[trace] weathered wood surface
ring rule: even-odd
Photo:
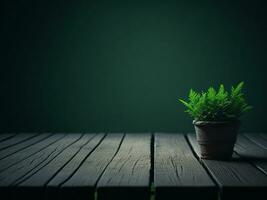
[[[0,173],[0,186],[5,185],[16,185],[21,181],[22,181],[28,178],[35,173],[44,167],[50,162],[59,154],[63,151],[68,147],[77,141],[81,136],[81,134],[70,134],[65,137],[66,138],[60,140],[49,146],[44,150],[40,151],[34,155],[25,159],[20,162],[13,165]]]
[[[26,148],[29,147],[34,144],[42,141],[46,138],[47,138],[53,134],[49,133],[44,133],[42,134],[36,135],[36,136],[29,139],[18,144],[8,148],[3,151],[0,151],[0,159],[2,159],[21,150]],[[1,143],[0,145],[1,147]]]
[[[80,160],[79,154],[83,150],[89,153],[88,150],[94,148],[95,146],[100,140],[103,136],[103,134],[96,135],[92,134],[86,134],[76,142],[71,145],[56,157],[48,163],[42,168],[34,174],[28,178],[25,178],[18,183],[17,184],[18,187],[21,188],[16,195],[28,199],[37,199],[44,194],[43,190],[38,190],[38,188],[42,188],[46,186],[57,174],[61,172],[65,172],[65,178],[66,176],[66,168],[64,171],[64,167],[72,161],[76,156]],[[25,187],[28,190],[24,190]]]
[[[94,151],[96,149],[103,139],[105,135],[101,133],[99,133],[89,140],[85,145],[81,147],[75,156],[62,168],[58,172],[46,185],[46,189],[45,194],[46,199],[58,199],[60,194],[59,192],[61,185],[68,181],[85,161]]]
[[[221,199],[251,199],[255,198],[255,194],[262,195],[266,195],[267,183],[267,176],[251,164],[246,161],[242,160],[239,156],[235,155],[233,159],[229,161],[207,160],[200,160],[206,167],[217,183],[220,187],[222,193]],[[196,139],[195,134],[187,134],[188,138],[196,154],[200,156],[199,148]]]
[[[154,183],[156,191],[156,196],[158,200],[162,199],[163,200],[167,198],[171,199],[173,197],[184,199],[190,199],[195,200],[196,198],[205,199],[215,199],[218,195],[217,188],[210,177],[205,170],[192,153],[189,145],[185,139],[184,135],[180,134],[169,134],[159,133],[155,135],[155,140],[154,171]]]
[[[266,138],[264,134],[244,134],[247,138],[255,143],[262,148],[266,150],[267,150],[267,136]]]
[[[264,144],[264,140],[258,140],[260,139],[256,136],[252,136],[246,135],[248,136],[243,135],[239,135],[235,146],[235,151],[243,158],[251,161],[256,160],[266,160],[267,158],[267,149],[262,147],[265,145]],[[249,139],[250,138],[252,139]]]
[[[37,143],[27,148],[22,150],[15,154],[13,154],[8,157],[1,160],[0,171],[0,173],[5,170],[14,165],[34,155],[43,150],[44,150],[51,145],[64,137],[64,134],[54,134],[53,136],[46,139],[45,139],[39,143]]]
[[[150,134],[127,134],[124,139],[123,143],[122,143],[118,152],[106,169],[102,175],[97,185],[98,195],[99,199],[109,199],[107,198],[116,199],[137,199],[141,200],[144,199],[148,199],[150,194],[150,183],[151,156],[150,152],[151,136]]]
[[[0,134],[0,142],[7,140],[8,139],[15,136],[17,134],[11,133],[4,133],[6,134],[2,133],[4,134]],[[0,143],[0,144],[1,144],[2,143]]]
[[[12,137],[9,139],[1,142],[0,145],[0,150],[2,150],[15,145],[23,142],[37,136],[36,134],[29,134],[21,133],[23,134],[18,134],[13,137]]]
[[[118,151],[121,143],[123,139],[123,134],[108,134],[99,146],[94,150],[90,156],[86,158],[75,173],[65,182],[61,185],[60,196],[63,199],[78,199],[82,200],[89,199],[94,199],[95,189],[97,182]]]
[[[267,174],[267,138],[262,137],[262,135],[257,134],[247,134],[243,135],[239,135],[236,143],[235,150],[241,157],[242,158],[249,161],[250,162],[266,174]]]
[[[128,199],[149,200],[151,193],[151,186],[155,193],[156,200],[167,199],[217,199],[217,195],[220,194],[221,199],[252,199],[256,196],[266,195],[267,187],[267,136],[263,134],[249,134],[239,135],[235,148],[234,158],[229,161],[203,160],[199,158],[199,149],[194,134],[185,136],[177,134],[158,133],[154,135],[148,134],[125,134],[121,133],[113,134],[55,134],[45,133],[43,134],[6,134],[0,135],[0,189],[1,199],[54,199],[95,199],[99,200]]]

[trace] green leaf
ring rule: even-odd
[[[182,99],[179,99],[179,101],[187,107],[190,108],[191,107],[189,103],[188,103]]]
[[[244,94],[242,93],[242,89],[245,82],[241,82],[235,87],[231,87],[230,93],[226,91],[224,85],[220,84],[218,91],[217,93],[213,87],[209,87],[208,90],[200,93],[190,89],[188,97],[188,101],[180,99],[179,100],[186,108],[186,112],[195,119],[199,120],[218,121],[224,121],[237,119],[246,112],[247,112],[253,108],[247,104],[244,98]]]

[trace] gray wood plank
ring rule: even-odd
[[[54,134],[54,135],[50,137],[45,139],[40,142],[30,146],[28,148],[24,149],[1,160],[0,165],[0,173],[12,166],[32,156],[33,156],[44,149],[53,144],[64,137],[66,135],[64,134]]]
[[[260,133],[260,136],[266,139],[267,139],[267,133]]]
[[[49,181],[46,186],[45,193],[45,199],[49,199],[50,200],[54,199],[58,199],[59,194],[60,186],[70,178],[79,168],[85,160],[86,159],[91,155],[104,138],[104,134],[100,133],[99,133],[91,140],[84,146],[82,148],[74,158],[68,163],[54,176],[52,180]]]
[[[70,177],[72,171],[73,173],[76,166],[76,169],[79,165],[79,163],[84,159],[80,156],[86,155],[100,142],[104,135],[105,134],[85,134],[80,140],[70,146],[66,149],[49,163],[43,168],[42,168],[26,180],[23,180],[16,186],[20,188],[15,195],[27,199],[37,199],[45,195],[45,191],[38,188],[45,188],[47,183],[59,174],[58,178],[53,181],[55,187],[56,182],[58,183],[56,186],[57,187],[61,184],[57,181],[63,181]],[[53,199],[53,196],[51,197],[46,196],[47,199]]]
[[[151,138],[151,134],[126,134],[126,135],[118,152],[114,158],[108,166],[101,177],[97,185],[98,197],[99,200],[110,199],[138,199],[140,200],[145,199],[149,199],[150,193],[150,179],[151,159],[150,148]]]
[[[176,134],[157,133],[155,136],[155,140],[154,171],[154,184],[156,191],[156,199],[159,200],[172,199],[176,197],[180,199],[190,199],[195,200],[196,198],[205,199],[216,199],[218,196],[218,189],[206,171],[203,167],[195,157],[191,149],[185,138],[182,134]]]
[[[258,169],[259,169],[264,173],[267,175],[267,163],[265,160],[264,162],[260,161],[254,161],[254,163]]]
[[[49,137],[50,135],[51,137],[51,133],[42,133],[44,134],[39,134],[35,137],[29,139],[23,142],[16,145],[10,147],[2,151],[0,151],[0,160],[9,156],[10,155],[15,153],[30,146],[43,140]]]
[[[244,134],[244,136],[248,138],[248,139],[252,141],[262,148],[266,150],[267,150],[267,138],[263,137],[262,138],[262,134]]]
[[[43,168],[36,172],[35,174],[28,178],[21,180],[19,184],[16,184],[20,187],[41,187],[43,186],[50,181],[51,178],[53,178],[54,174],[58,172],[58,170],[65,166],[65,164],[73,158],[83,147],[89,143],[91,139],[96,135],[94,134],[84,134],[81,139],[67,147],[67,148]]]
[[[0,173],[0,186],[8,186],[15,185],[21,180],[25,178],[28,178],[51,162],[52,160],[68,147],[79,140],[81,136],[81,134],[68,134],[62,139],[54,143],[41,151],[40,151],[34,155],[22,161],[21,162],[10,167],[6,170]]]
[[[251,199],[255,198],[255,194],[260,195],[258,196],[266,195],[267,183],[267,177],[259,170],[252,165],[243,160],[239,160],[241,158],[235,155],[233,159],[229,161],[209,160],[200,159],[201,161],[219,185],[221,189],[222,195],[222,199]],[[199,148],[194,134],[188,134],[188,138],[196,154],[200,157]]]
[[[0,151],[1,151],[8,148],[23,142],[27,140],[37,136],[37,134],[27,133],[22,133],[18,134],[11,138],[0,143]]]
[[[61,199],[79,199],[81,200],[94,199],[95,187],[97,181],[107,166],[111,161],[116,154],[120,146],[121,142],[123,138],[123,134],[108,134],[96,149],[92,153],[89,157],[87,157],[74,174],[65,182],[61,186],[60,195]]]
[[[235,150],[241,157],[242,158],[247,160],[254,164],[255,166],[266,174],[267,174],[267,143],[266,139],[262,137],[258,134],[246,134],[244,135],[239,135],[235,146]]]
[[[0,136],[0,145],[1,147],[1,142],[9,139],[15,136],[15,133],[1,133]]]
[[[237,139],[237,141],[235,147],[235,151],[243,158],[249,160],[255,160],[266,159],[267,151],[267,150],[257,145],[257,144],[253,142],[243,135],[240,134]]]

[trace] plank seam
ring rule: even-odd
[[[98,183],[103,175],[105,171],[109,165],[113,160],[119,151],[123,142],[125,138],[126,134],[124,133],[122,138],[116,151],[109,162],[107,164],[103,170],[100,174],[97,180],[96,181],[95,186],[94,184],[94,188],[97,188]],[[97,197],[97,190],[95,190],[96,195]]]
[[[0,151],[4,150],[11,147],[24,142],[37,136],[39,135],[37,134],[32,135],[31,137],[27,138],[24,139],[15,143],[2,148],[0,148]]]
[[[16,136],[18,134],[16,133],[12,135],[11,135],[6,138],[0,140],[0,142],[2,142],[12,138]],[[8,133],[7,132],[7,134],[8,134]]]
[[[69,177],[68,177],[58,185],[58,189],[59,188],[65,183],[69,180],[71,179],[71,178],[78,170],[83,164],[86,160],[95,150],[101,143],[103,141],[107,134],[105,134],[100,140],[97,144],[85,157],[80,163],[75,170],[71,173]],[[50,182],[46,183],[49,184],[49,183]]]
[[[267,148],[255,140],[249,137],[245,134],[243,134],[244,137],[252,142],[261,148],[265,150],[267,149]],[[264,139],[264,138],[263,137],[263,139]]]
[[[75,140],[62,149],[57,153],[56,152],[56,156],[55,154],[53,158],[52,156],[52,159],[48,161],[45,165],[40,168],[32,174],[27,177],[24,176],[26,176],[31,172],[37,167],[39,166],[49,158],[52,153],[56,151],[57,148],[53,151],[43,160],[39,163],[38,164],[35,168],[33,168],[25,174],[19,178],[14,181],[14,182],[10,184],[13,185],[18,185],[32,176],[40,170],[44,168],[45,166],[51,162],[60,154],[70,146],[79,141],[83,136],[83,133],[79,138]]]
[[[250,160],[245,158],[235,150],[234,151],[240,158],[245,160],[248,164],[252,165],[253,167],[257,169],[265,175],[267,175],[267,172],[255,163],[254,162]],[[254,144],[260,148],[264,150],[266,150],[266,148],[267,147],[263,146],[253,139],[251,139],[251,138],[247,136],[247,133],[243,133],[245,134],[242,134],[246,139],[250,141]],[[240,143],[239,146],[242,146]],[[243,148],[245,148],[244,146]]]
[[[187,135],[188,134],[183,134],[184,137],[189,146],[189,147],[191,150],[194,156],[204,169],[212,180],[216,186],[218,189],[219,187],[219,199],[222,199],[223,194],[222,187],[220,183],[217,179],[215,175],[213,174],[202,160],[197,154],[194,149]]]
[[[265,175],[267,176],[267,172],[259,166],[256,164],[253,166],[255,167]]]
[[[150,188],[151,186],[154,181],[154,153],[155,137],[153,132],[151,135],[150,151],[150,163],[151,161],[150,168],[150,179],[149,177],[150,183]]]
[[[46,186],[62,169],[70,162],[73,160],[73,159],[84,147],[85,146],[91,141],[94,139],[92,138],[95,138],[97,134],[94,134],[86,143],[82,145],[74,155],[61,167],[58,169],[48,181],[46,181],[44,185]]]
[[[155,199],[155,195],[154,178],[154,158],[155,154],[154,156],[155,148],[155,136],[153,132],[151,135],[150,153],[151,156],[150,159],[151,164],[150,165],[150,171],[149,184],[150,192],[149,190],[150,195],[150,199]]]
[[[21,162],[26,159],[40,152],[51,145],[52,145],[58,141],[66,136],[65,134],[61,137],[60,137],[54,141],[47,145],[35,152],[31,154],[20,160],[19,160],[16,162],[8,166],[1,170],[0,169],[0,173],[1,173],[11,167],[19,163],[20,162]]]
[[[246,162],[258,170],[262,173],[267,176],[267,172],[255,163],[254,162],[247,159],[244,159],[244,157],[236,151],[234,149],[234,151],[242,160],[243,158],[245,162]]]
[[[32,144],[26,145],[26,146],[19,149],[9,154],[8,154],[1,158],[0,159],[1,160],[14,154],[27,148],[40,142],[43,140],[44,140],[52,136],[53,134],[52,133],[47,136],[38,140]]]

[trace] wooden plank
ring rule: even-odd
[[[243,135],[239,135],[237,139],[235,147],[235,151],[242,157],[240,158],[246,159],[251,161],[256,160],[263,160],[267,158],[267,150],[261,147],[257,144],[253,142],[247,138]]]
[[[1,160],[0,171],[0,173],[5,170],[14,165],[32,156],[33,156],[44,149],[53,144],[64,137],[66,135],[64,134],[54,134],[54,135],[46,139],[45,139],[40,142],[30,146],[29,147],[7,157]]]
[[[176,197],[180,199],[190,199],[195,200],[196,198],[205,199],[216,199],[218,196],[218,189],[206,171],[203,167],[194,156],[192,151],[189,145],[182,134],[176,134],[157,133],[155,136],[155,142],[154,147],[155,151],[154,160],[154,184],[156,191],[156,199],[159,200],[172,199]]]
[[[103,138],[104,134],[85,134],[80,140],[70,146],[66,149],[49,163],[43,168],[38,171],[26,180],[22,180],[17,186],[19,189],[15,195],[27,199],[37,199],[41,196],[44,196],[44,189],[40,190],[39,188],[44,188],[49,181],[56,177],[52,184],[57,187],[72,174],[75,168],[79,166],[79,164],[84,158],[80,156],[89,155],[90,151],[94,149],[96,145],[98,145],[102,138]],[[51,188],[51,183],[50,186]]]
[[[18,134],[11,138],[2,142],[1,141],[0,147],[0,151],[8,148],[23,142],[36,136],[37,136],[37,134],[25,133],[20,133],[22,134]]]
[[[59,169],[63,168],[67,162],[73,158],[85,145],[89,143],[89,141],[96,135],[94,134],[85,134],[87,135],[83,135],[81,139],[67,147],[67,148],[43,168],[38,171],[32,176],[27,179],[28,178],[25,178],[18,183],[16,184],[20,187],[33,187],[33,186],[37,187],[41,187],[48,183],[55,173],[57,173]]]
[[[209,171],[210,173],[219,185],[221,189],[222,195],[222,199],[251,199],[255,198],[255,193],[257,196],[261,196],[266,195],[267,183],[267,177],[259,170],[250,164],[243,160],[239,160],[241,158],[235,155],[233,159],[229,161],[209,160],[201,160],[201,161]],[[199,148],[194,134],[188,134],[188,138],[196,154],[200,157]]]
[[[0,136],[0,142],[7,140],[15,136],[15,133],[1,133]],[[0,145],[1,147],[1,142]]]
[[[21,180],[25,178],[28,178],[51,162],[51,161],[68,147],[79,140],[81,136],[81,134],[68,134],[62,139],[54,143],[41,151],[40,151],[34,155],[22,161],[21,162],[10,167],[4,171],[0,173],[0,186],[8,186],[15,185]]]
[[[244,135],[239,135],[235,146],[235,150],[241,157],[242,158],[247,160],[254,164],[255,166],[266,174],[267,174],[267,143],[266,139],[262,137],[258,134],[246,134]]]
[[[235,150],[242,158],[253,161],[254,160],[266,159],[267,158],[266,153],[267,155],[267,150],[258,145],[257,143],[253,142],[243,135],[239,135],[235,146]],[[255,138],[257,136],[254,136],[254,140]]]
[[[138,199],[140,200],[145,199],[149,199],[150,193],[150,180],[151,158],[150,150],[151,136],[150,134],[127,134],[124,139],[120,148],[118,152],[114,158],[108,166],[101,177],[97,185],[98,197],[99,200],[110,199]]]
[[[261,133],[260,136],[267,140],[267,133]]]
[[[52,177],[54,178],[48,182],[46,186],[45,193],[45,199],[49,199],[50,200],[54,199],[58,199],[59,194],[60,186],[68,180],[79,168],[85,160],[86,159],[91,155],[104,138],[104,134],[99,133],[101,134],[98,134],[88,143],[79,151],[77,155],[59,171],[56,176]]]
[[[95,190],[95,186],[99,178],[107,166],[111,161],[116,154],[118,150],[123,139],[123,134],[108,134],[98,147],[94,150],[90,156],[86,158],[72,176],[61,185],[60,195],[61,199],[79,199],[81,200],[94,199]]]
[[[267,138],[263,137],[262,138],[262,134],[244,134],[244,136],[248,138],[248,139],[252,141],[262,148],[266,150],[267,150]]]
[[[8,148],[2,151],[0,151],[0,160],[9,156],[10,155],[15,153],[28,147],[45,139],[49,137],[50,135],[51,137],[51,133],[45,133],[43,134],[39,134],[35,137],[29,139],[25,141],[14,146]]]
[[[267,175],[267,162],[265,161],[261,162],[263,161],[254,161],[254,163],[258,169],[259,169],[264,173]]]

